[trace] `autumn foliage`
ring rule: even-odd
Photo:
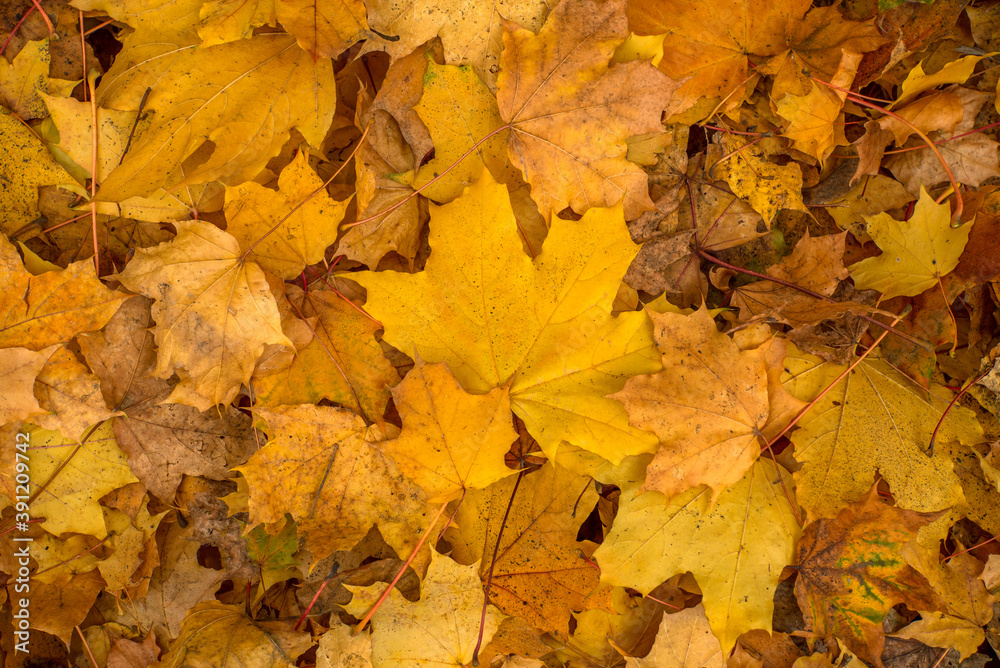
[[[891,0],[503,0],[34,0],[4,5],[0,67],[0,448],[0,653],[6,666],[318,667],[671,668],[977,668],[1000,661],[1000,544],[1000,230],[1000,5],[996,0],[907,2]]]

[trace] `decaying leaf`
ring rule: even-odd
[[[314,556],[319,559],[338,549],[349,549],[376,524],[389,544],[403,554],[417,542],[424,524],[424,495],[418,487],[404,477],[379,445],[385,438],[376,426],[367,426],[361,418],[343,409],[304,405],[300,406],[257,411],[271,436],[268,443],[243,466],[237,467],[250,485],[250,521],[271,523],[282,519],[286,512],[291,514]],[[274,493],[279,486],[284,488],[281,494]]]
[[[154,374],[164,379],[177,371],[182,380],[174,389],[169,400],[206,410],[220,403],[229,403],[239,390],[241,384],[249,381],[255,363],[267,344],[292,345],[281,330],[276,304],[262,271],[255,263],[242,260],[236,239],[210,224],[194,221],[177,223],[178,234],[173,240],[152,248],[139,251],[118,279],[128,288],[161,299],[154,302],[152,316],[156,322],[157,364]]]
[[[533,626],[565,636],[569,634],[570,612],[606,604],[607,592],[598,592],[600,575],[585,557],[594,547],[577,543],[575,526],[579,523],[578,516],[589,511],[596,501],[593,482],[586,476],[578,475],[550,463],[534,473],[524,475],[522,480],[508,477],[483,490],[471,491],[460,506],[456,521],[459,529],[449,529],[448,536],[454,547],[454,557],[461,563],[479,563],[479,576],[488,579],[494,547],[500,539],[496,561],[492,568],[491,602],[506,614],[521,616]],[[508,517],[502,537],[498,533],[516,484],[522,510],[515,518]]]
[[[557,5],[538,34],[505,21],[504,44],[497,93],[501,118],[511,125],[508,143],[509,156],[532,186],[532,196],[546,221],[568,205],[580,214],[593,206],[611,206],[622,200],[626,219],[631,219],[652,208],[643,171],[625,160],[627,137],[660,130],[660,114],[678,83],[660,74],[646,62],[637,61],[606,67],[612,53],[627,35],[624,2],[617,0],[601,3],[584,0],[565,0]]]
[[[821,636],[837,635],[853,652],[879,666],[884,642],[881,620],[893,605],[905,602],[910,609],[935,611],[943,605],[925,578],[905,562],[900,553],[904,544],[915,539],[917,530],[935,516],[889,507],[879,500],[876,487],[872,486],[863,500],[842,510],[832,519],[821,519],[806,528],[796,552],[799,576],[795,586],[796,595],[807,624]]]
[[[769,415],[769,409],[763,349],[742,352],[727,336],[720,334],[706,309],[687,316],[674,313],[650,313],[654,323],[654,336],[661,354],[663,370],[654,375],[636,377],[628,380],[623,390],[613,396],[625,405],[631,425],[656,433],[660,445],[646,472],[645,490],[655,490],[671,497],[703,484],[712,488],[713,499],[727,487],[741,480],[761,452],[760,436]]]
[[[931,458],[927,452],[930,436],[950,400],[949,391],[937,388],[929,394],[883,361],[869,357],[856,367],[801,420],[792,440],[796,447],[796,459],[804,465],[796,474],[796,497],[813,517],[830,517],[847,504],[859,501],[874,482],[876,469],[888,483],[900,506],[911,510],[928,511],[943,510],[962,499],[962,488],[954,472],[951,459],[938,451]],[[809,402],[845,369],[792,348],[785,362],[784,386],[797,398]],[[964,408],[953,405],[938,432],[938,440],[971,443],[978,441],[980,426]]]
[[[11,665],[378,668],[646,668],[980,668],[1000,634],[996,612],[1000,518],[1000,187],[998,71],[1000,12],[994,1],[597,0],[10,0],[0,14],[0,206],[0,443],[0,581],[7,583],[0,619],[0,651]]]
[[[290,631],[282,625],[271,623],[259,623],[247,617],[241,609],[215,602],[209,602],[196,605],[185,618],[179,637],[173,642],[167,652],[156,665],[163,668],[179,668],[184,665],[196,668],[236,665],[256,665],[269,668],[286,668],[294,665],[293,660],[308,648],[311,642],[307,634]]]

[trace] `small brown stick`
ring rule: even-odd
[[[518,489],[521,481],[529,469],[522,468],[519,472],[513,488],[501,523],[498,532],[493,554],[484,589],[484,600],[482,608],[479,633],[476,645],[473,651],[472,666],[479,667],[478,653],[482,645],[486,614],[489,603],[489,596],[494,570],[503,533]]]
[[[100,668],[98,663],[87,641],[83,635],[79,625],[75,625],[74,628],[79,636],[90,660],[94,668]]]
[[[131,144],[139,121],[151,91],[151,87],[147,87],[140,101],[136,117],[133,123],[124,149],[119,159],[119,167],[130,148]]]

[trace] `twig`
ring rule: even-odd
[[[492,558],[488,572],[487,579],[484,589],[484,599],[482,608],[479,633],[476,645],[473,651],[473,655],[472,666],[479,667],[478,653],[481,647],[483,639],[486,613],[489,603],[489,594],[496,561],[502,537],[514,499],[521,481],[529,469],[522,468],[519,472],[510,496],[501,524],[499,528]]]
[[[377,602],[361,621],[354,629],[354,636],[362,631],[371,619],[375,612],[380,608],[424,544],[439,519],[451,501],[446,501],[441,506],[407,559],[401,567],[392,581],[387,587]]]

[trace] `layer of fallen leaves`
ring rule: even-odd
[[[0,69],[0,387],[0,535],[30,539],[30,559],[19,560],[12,540],[0,546],[0,652],[5,666],[415,666],[727,668],[979,668],[996,657],[1000,636],[1000,440],[1000,99],[1000,3],[771,0],[422,0],[406,3],[383,0],[34,0],[3,4]],[[31,616],[29,653],[14,644],[22,598]]]

